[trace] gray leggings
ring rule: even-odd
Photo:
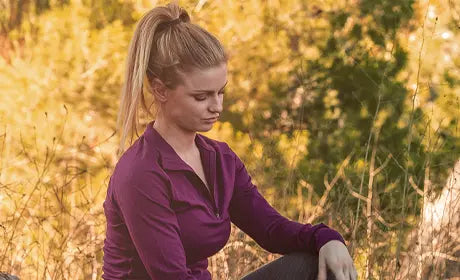
[[[244,276],[241,280],[312,280],[316,280],[318,272],[318,256],[302,252],[295,252],[283,256],[271,262],[266,264],[254,271]],[[328,268],[327,273],[327,280],[336,280],[332,272]]]

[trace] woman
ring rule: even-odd
[[[118,162],[110,179],[104,209],[107,220],[107,230],[104,245],[103,279],[189,279],[210,280],[211,276],[207,269],[207,259],[224,247],[229,237],[232,222],[268,251],[286,255],[245,276],[248,280],[263,279],[326,279],[327,267],[331,270],[327,279],[356,279],[356,273],[350,256],[340,234],[323,224],[314,225],[297,223],[282,216],[261,196],[242,162],[226,143],[213,140],[197,133],[209,131],[218,119],[223,109],[223,95],[227,80],[227,56],[221,44],[214,36],[191,22],[187,12],[175,4],[152,9],[139,21],[130,45],[125,79],[117,125],[122,131]],[[130,132],[132,137],[138,122],[137,110],[139,105],[150,114],[143,95],[143,84],[154,98],[156,106],[156,115],[144,132],[127,150],[123,151],[124,142]]]

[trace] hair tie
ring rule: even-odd
[[[166,21],[159,24],[157,31],[160,32],[172,26],[182,22],[181,18],[179,17],[175,19],[170,21]]]
[[[182,22],[181,18],[179,17],[175,19],[166,23],[170,26],[171,26],[179,23]]]

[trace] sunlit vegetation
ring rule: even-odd
[[[226,1],[184,0],[178,2],[187,8],[194,21],[214,33],[230,51],[229,83],[225,97],[225,112],[208,136],[228,143],[244,161],[256,185],[273,206],[290,219],[304,223],[324,223],[342,232],[362,279],[459,279],[460,275],[459,219],[460,165],[459,125],[460,107],[460,5],[456,1],[324,0],[230,0]],[[0,270],[27,279],[101,279],[105,218],[102,207],[110,174],[115,164],[119,134],[114,132],[127,49],[136,21],[149,9],[167,1],[127,0],[53,0],[31,1],[0,0]],[[278,256],[265,251],[237,228],[233,226],[230,240],[224,248],[209,260],[209,269],[215,279],[236,279]],[[150,120],[143,116],[142,126]]]

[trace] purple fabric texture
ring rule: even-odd
[[[199,150],[206,178],[211,190],[209,191],[194,170],[178,156],[174,150],[153,127],[153,121],[148,124],[146,130],[120,158],[110,178],[106,199],[103,204],[107,223],[103,262],[103,279],[125,279],[184,280],[189,279],[210,280],[211,276],[207,268],[208,258],[224,247],[228,240],[231,229],[231,222],[251,237],[263,248],[270,252],[281,254],[306,251],[317,254],[322,246],[330,240],[339,240],[345,244],[341,234],[321,223],[316,225],[298,223],[282,216],[262,197],[241,160],[226,143],[214,140],[197,133],[195,138],[195,142]]]

